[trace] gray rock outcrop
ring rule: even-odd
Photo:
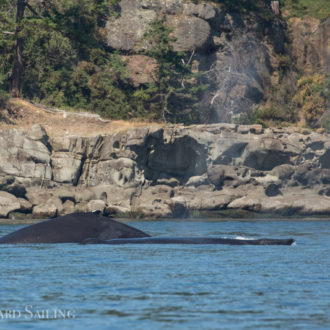
[[[46,218],[73,212],[99,210],[105,215],[155,217],[185,217],[192,212],[238,210],[287,215],[328,215],[330,206],[330,136],[296,128],[264,129],[259,125],[243,126],[228,124],[206,125],[138,128],[106,136],[51,138],[47,136],[32,140],[30,133],[24,134],[13,129],[1,131],[0,191],[0,217],[31,215],[37,218]]]
[[[4,191],[0,191],[0,217],[7,217],[10,212],[20,209],[21,205],[18,199],[13,195],[9,194],[9,193]]]

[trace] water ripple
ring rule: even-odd
[[[307,329],[326,329],[330,323],[330,221],[248,221],[202,222],[152,221],[134,223],[135,226],[152,234],[156,233],[161,236],[188,236],[267,237],[293,237],[297,239],[296,247],[276,246],[189,246],[185,245],[165,246],[109,246],[99,245],[83,246],[74,244],[6,246],[0,248],[1,279],[0,284],[0,329],[79,329],[83,328],[102,329],[106,328],[117,329],[246,329],[264,328]],[[0,231],[7,232],[14,230],[15,226],[0,226]],[[4,317],[7,310],[13,317]]]

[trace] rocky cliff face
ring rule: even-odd
[[[288,33],[290,37],[291,45],[291,57],[295,64],[296,68],[306,76],[315,73],[324,73],[329,76],[330,72],[330,18],[329,18],[322,22],[318,21],[317,19],[309,18],[302,19],[298,18],[291,18],[289,21],[289,29]],[[328,126],[330,122],[330,112],[329,101],[327,101],[325,112],[318,121],[319,124],[327,124],[322,126]],[[329,86],[327,88],[329,91]]]
[[[156,67],[152,59],[137,57],[140,52],[146,50],[149,46],[144,37],[154,19],[165,16],[167,25],[174,29],[172,34],[176,39],[174,50],[186,52],[196,70],[204,73],[204,83],[210,85],[200,103],[200,111],[205,113],[206,122],[248,122],[254,105],[269,104],[273,92],[280,89],[281,84],[290,84],[293,91],[295,86],[295,73],[297,69],[307,75],[316,72],[329,72],[329,50],[330,18],[322,23],[312,18],[303,19],[293,18],[286,20],[277,12],[267,7],[257,12],[229,12],[225,6],[210,2],[195,3],[186,0],[121,0],[119,4],[119,17],[109,19],[106,28],[108,46],[126,55],[125,58],[128,62],[129,72],[135,88],[153,80],[152,72]],[[289,77],[282,82],[284,73]]]
[[[283,77],[283,65],[290,66],[289,70],[297,69],[308,74],[312,72],[329,72],[329,47],[330,19],[321,23],[315,19],[291,19],[287,22],[278,14],[271,14],[270,7],[258,12],[229,12],[224,7],[208,2],[196,4],[190,1],[180,0],[120,0],[119,18],[110,18],[106,26],[108,46],[129,55],[129,70],[135,87],[139,87],[139,72],[141,77],[140,85],[147,81],[152,81],[151,73],[156,65],[144,57],[144,72],[139,69],[139,63],[134,65],[136,54],[149,48],[144,36],[150,27],[151,22],[157,17],[165,16],[167,24],[173,29],[173,35],[176,39],[174,50],[186,52],[191,57],[195,69],[205,73],[203,81],[211,87],[204,93],[199,109],[207,115],[208,122],[245,122],[253,106],[267,101],[273,89],[278,89]],[[145,75],[149,70],[149,80]],[[294,85],[291,77],[290,81]]]
[[[296,63],[298,69],[307,73],[311,73],[318,71],[330,73],[330,18],[321,23],[317,19],[309,18],[304,19],[296,18],[291,18],[289,21],[289,33],[291,37],[292,45],[292,56]]]
[[[26,217],[45,218],[77,211],[88,211],[98,209],[108,215],[129,215],[151,217],[174,217],[185,216],[197,211],[240,210],[288,215],[295,214],[310,215],[330,213],[330,136],[305,130],[293,129],[264,129],[260,126],[240,126],[232,124],[214,124],[187,127],[177,126],[138,128],[107,136],[81,137],[74,136],[55,138],[49,138],[42,126],[34,125],[26,135],[14,129],[0,131],[0,217]]]
[[[144,41],[144,36],[150,27],[151,22],[157,17],[164,15],[167,23],[173,30],[173,35],[176,39],[174,46],[175,50],[187,52],[193,59],[195,68],[205,73],[205,82],[211,86],[205,94],[201,106],[201,110],[210,114],[209,122],[229,122],[236,119],[244,120],[253,105],[264,100],[265,90],[269,81],[278,79],[278,64],[276,58],[276,53],[283,53],[285,38],[285,23],[276,17],[271,21],[267,22],[255,13],[244,14],[227,12],[218,6],[207,3],[194,4],[190,1],[178,0],[161,1],[157,0],[121,0],[120,5],[120,14],[118,18],[111,18],[108,22],[106,28],[108,33],[107,42],[109,47],[127,53],[133,57],[139,52],[148,48],[148,44]],[[136,83],[136,74],[133,78]]]

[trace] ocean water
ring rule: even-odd
[[[330,329],[330,220],[307,221],[240,221],[236,220],[220,221],[177,220],[130,222],[130,224],[155,236],[211,236],[257,238],[265,237],[282,238],[294,237],[296,241],[295,246],[170,245],[126,245],[122,246],[62,244],[26,245],[0,245],[0,329],[257,329]],[[12,225],[0,225],[0,236],[20,227]]]

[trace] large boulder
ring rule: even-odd
[[[131,210],[131,203],[134,197],[136,196],[137,192],[135,188],[121,187],[114,185],[101,185],[91,188],[95,195],[95,198],[106,202],[105,213],[110,214],[117,215],[128,214]]]
[[[207,171],[209,182],[212,183],[217,189],[221,189],[222,187],[225,183],[226,182],[230,184],[238,180],[238,178],[237,174],[232,166],[224,165],[216,165],[211,168]]]
[[[215,7],[209,5],[200,6],[192,10],[187,9],[183,12],[183,6],[184,2],[181,0],[173,0],[164,2],[152,0],[152,1],[123,0],[119,3],[120,9],[120,16],[117,18],[110,18],[107,23],[106,28],[107,34],[107,44],[112,48],[125,51],[137,51],[143,49],[148,48],[148,44],[144,39],[146,33],[149,29],[153,21],[159,16],[159,12],[166,14],[167,23],[173,30],[173,36],[176,40],[173,45],[175,50],[180,51],[191,51],[198,50],[204,52],[212,46],[212,39],[211,28],[208,21],[215,21],[216,11]]]
[[[194,51],[207,52],[212,46],[213,40],[211,36],[211,30],[210,26],[208,22],[200,18],[196,17],[187,17],[173,16],[168,18],[168,24],[174,29],[173,33],[173,37],[176,39],[173,46],[176,51]]]
[[[194,176],[190,177],[188,181],[186,182],[186,186],[198,187],[202,185],[207,185],[209,182],[207,175],[208,174],[204,174],[200,176]]]
[[[0,137],[0,175],[9,175],[26,178],[37,178],[41,181],[46,179],[47,180],[51,179],[52,175],[50,164],[50,153],[47,147],[41,142],[26,138],[22,133],[14,129],[9,130],[2,130]]]
[[[57,196],[55,191],[44,191],[40,189],[35,188],[30,190],[27,194],[29,198],[30,203],[34,205],[32,211],[33,217],[40,219],[51,218],[63,213],[63,207],[61,199]]]
[[[33,205],[35,206],[36,205],[45,204],[47,200],[48,200],[54,197],[57,197],[56,192],[52,190],[40,188],[41,187],[29,187],[27,190],[26,197],[29,202]]]
[[[56,217],[57,213],[57,208],[55,204],[53,203],[46,203],[48,204],[37,205],[33,207],[32,214],[34,218],[39,219],[46,219]]]
[[[227,207],[230,209],[235,209],[246,210],[250,211],[257,212],[261,211],[262,205],[262,201],[265,200],[266,196],[263,188],[261,187],[257,187],[254,189],[252,189],[247,193],[245,195],[235,199],[229,203]]]
[[[295,171],[293,166],[288,164],[281,164],[283,165],[279,165],[273,168],[271,172],[271,175],[275,176],[280,180],[289,180],[292,176],[294,172]]]
[[[141,0],[137,2],[141,7],[142,8],[148,10],[155,10],[158,14],[161,10],[164,14],[172,15],[176,15],[182,12],[183,1],[181,0],[165,0],[167,1],[161,0]]]
[[[196,4],[189,2],[184,4],[183,10],[183,14],[189,16],[196,16],[212,23],[216,20],[218,15],[219,15],[217,8],[212,5],[208,3],[204,3]]]
[[[152,21],[157,17],[156,11],[148,8],[148,6],[141,4],[141,1],[135,0],[121,0],[119,4],[120,8],[120,16],[117,18],[112,18],[106,23],[107,41],[108,46],[114,49],[125,51],[130,51],[134,49],[139,49],[147,47],[142,41],[145,34],[148,30]]]
[[[82,186],[83,187],[78,187],[77,191],[75,193],[74,198],[77,203],[81,203],[88,202],[91,200],[93,200],[97,199],[96,195],[93,189]]]
[[[106,208],[106,203],[102,200],[90,200],[87,204],[87,212],[93,212],[98,211],[102,213],[103,213],[105,208]]]
[[[119,186],[132,187],[136,186],[144,182],[144,178],[141,172],[138,167],[136,162],[131,159],[127,158],[120,158],[118,159],[111,159],[106,161],[92,162],[90,165],[88,175],[88,182],[90,186],[94,186],[102,184],[115,185]]]
[[[10,212],[17,210],[19,210],[21,206],[19,200],[13,195],[3,191],[0,191],[0,218],[6,218]]]
[[[18,200],[20,204],[20,208],[19,210],[25,213],[29,213],[32,209],[33,205],[27,200],[23,198],[18,198]]]
[[[31,126],[27,133],[26,132],[26,137],[30,139],[35,141],[39,141],[46,145],[48,148],[49,144],[49,138],[46,131],[43,126],[40,125],[40,124],[36,124],[32,126]]]
[[[82,165],[82,156],[78,154],[66,152],[56,152],[51,156],[53,175],[53,181],[61,183],[70,183],[76,185],[78,181],[80,176],[80,172]]]
[[[173,195],[173,190],[171,187],[163,185],[164,186],[158,186],[150,187],[142,191],[140,195],[134,199],[131,209],[132,213],[138,216],[148,217],[153,218],[166,218],[172,216],[172,211],[171,207],[172,203],[170,199]]]

